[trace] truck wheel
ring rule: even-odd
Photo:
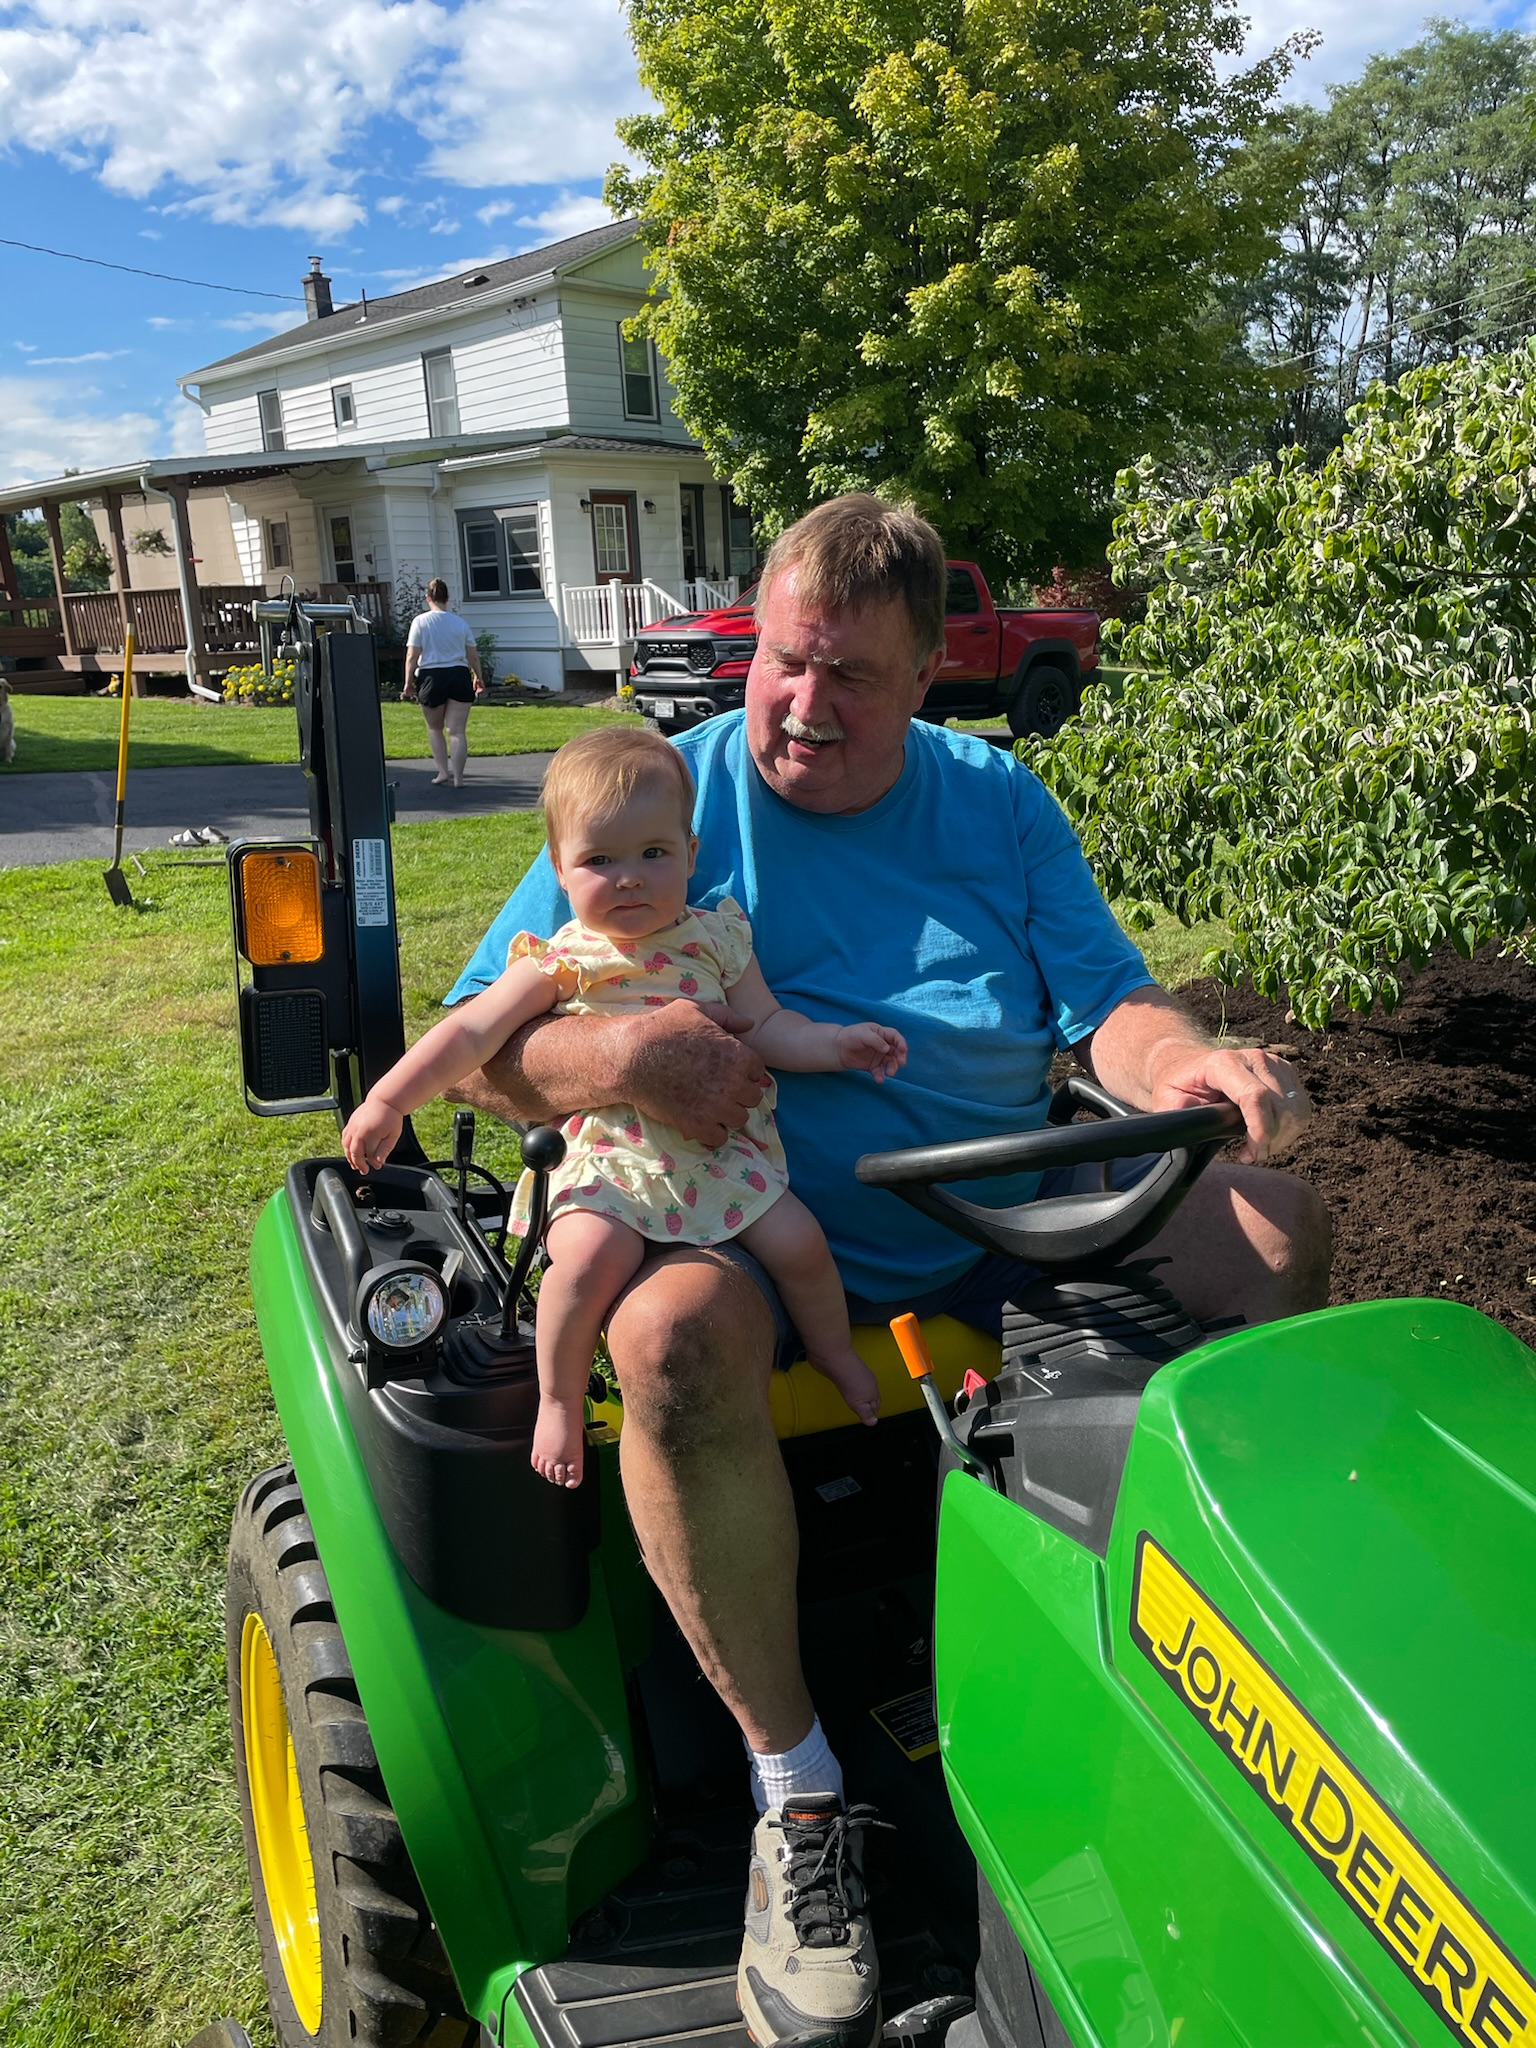
[[[291,1466],[262,1472],[247,1488],[235,1515],[230,1546],[226,1617],[229,1690],[238,1790],[265,1980],[280,2048],[466,2048],[479,2034],[462,2009],[449,1965],[409,1861],[378,1765],[304,1505]]]
[[[1030,669],[1008,708],[1008,725],[1016,738],[1034,734],[1049,736],[1055,734],[1078,707],[1080,693],[1068,672],[1054,663],[1040,662]]]

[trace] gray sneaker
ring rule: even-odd
[[[866,1826],[885,1826],[866,1805],[847,1808],[831,1794],[803,1797],[762,1815],[754,1833],[746,1903],[744,1938],[737,1979],[737,1999],[751,2040],[760,2048],[872,2048],[882,2031],[878,1965],[870,1929],[858,1836]]]

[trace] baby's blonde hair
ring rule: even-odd
[[[614,817],[641,789],[656,788],[674,795],[685,833],[691,831],[696,786],[680,750],[653,731],[624,727],[587,732],[561,746],[545,775],[542,793],[548,842],[554,854],[579,819],[606,820]]]

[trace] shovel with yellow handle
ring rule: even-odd
[[[121,868],[134,644],[133,628],[129,626],[125,632],[124,661],[121,689],[120,725],[116,791],[114,852],[112,861],[103,874],[111,900],[120,907],[133,907],[134,901],[128,881]]]

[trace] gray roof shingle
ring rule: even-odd
[[[386,297],[343,305],[329,316],[288,329],[187,374],[187,381],[281,352],[307,342],[330,342],[365,326],[370,334],[395,320],[464,302],[471,295],[496,293],[523,280],[569,266],[633,236],[636,222],[622,219],[522,254]]]

